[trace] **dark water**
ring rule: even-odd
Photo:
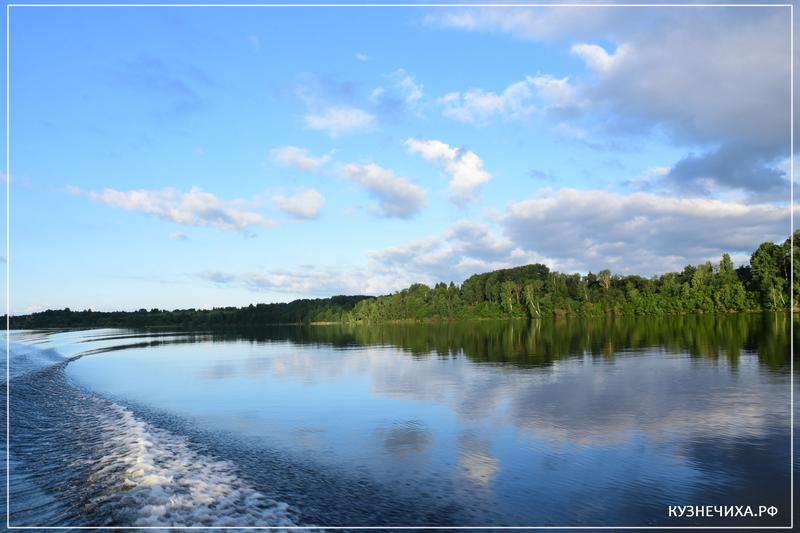
[[[711,525],[749,526],[788,525],[790,514],[790,318],[785,314],[537,322],[472,322],[413,325],[278,327],[226,334],[105,330],[69,332],[13,332],[11,359],[11,525],[304,525],[337,526],[377,525],[682,526]],[[775,506],[774,516],[669,517],[670,506]]]

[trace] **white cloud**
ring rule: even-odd
[[[451,176],[449,187],[451,200],[457,205],[462,206],[475,198],[481,185],[491,180],[491,175],[483,169],[483,161],[471,150],[456,149],[441,141],[435,140],[420,140],[411,138],[404,143],[410,152],[419,154],[425,159],[441,168]]]
[[[280,292],[312,296],[329,296],[333,294],[381,294],[406,287],[414,282],[462,281],[473,274],[531,263],[543,263],[561,272],[596,271],[609,267],[614,273],[647,275],[680,270],[687,264],[719,259],[725,251],[742,260],[762,242],[783,240],[788,234],[788,210],[769,204],[752,205],[744,202],[683,198],[641,193],[627,195],[605,191],[563,189],[548,192],[512,204],[495,218],[497,226],[474,220],[460,220],[441,233],[406,243],[367,252],[372,261],[367,268],[315,267],[236,274],[224,272],[206,272],[200,276],[217,284],[234,284],[252,291]],[[653,169],[652,174],[662,174],[664,169]]]
[[[361,52],[356,52],[355,57],[358,61],[365,62],[369,60],[370,56],[366,54]]]
[[[606,74],[614,68],[629,55],[631,51],[630,46],[626,45],[622,45],[618,46],[614,54],[609,54],[603,47],[593,44],[580,43],[572,45],[571,54],[579,56],[592,69]]]
[[[276,195],[272,197],[271,201],[276,208],[298,219],[313,219],[318,217],[320,211],[325,203],[324,197],[316,189],[310,188],[299,192],[291,196]]]
[[[392,274],[382,273],[352,266],[324,267],[303,266],[290,269],[275,269],[264,272],[252,272],[234,273],[219,271],[209,271],[198,273],[197,277],[221,286],[235,285],[256,293],[271,292],[288,294],[294,297],[327,297],[344,294],[351,295],[359,294],[378,295],[407,287],[414,281],[404,278],[399,278]]]
[[[602,74],[596,82],[580,88],[580,94],[595,105],[641,121],[640,127],[667,126],[683,140],[715,142],[730,137],[786,142],[788,124],[789,74],[789,20],[781,9],[700,8],[669,10],[617,10],[586,7],[566,9],[500,9],[494,8],[455,10],[442,15],[432,14],[427,20],[435,24],[472,31],[500,31],[520,38],[540,41],[554,39],[573,41],[572,51]],[[616,52],[612,55],[596,41],[615,43]]]
[[[231,231],[243,232],[253,226],[271,226],[273,222],[265,218],[259,213],[252,211],[253,202],[242,200],[225,201],[198,188],[185,192],[170,188],[159,190],[139,190],[121,191],[107,188],[100,192],[87,192],[88,197],[96,202],[130,211],[145,213],[160,219],[188,226],[208,226]]]
[[[424,22],[432,26],[452,28],[470,31],[483,31],[507,33],[519,38],[534,40],[549,40],[562,37],[567,32],[581,34],[610,26],[622,19],[627,20],[625,12],[633,10],[600,8],[593,9],[565,8],[494,8],[490,7],[476,8],[472,7],[463,9],[436,10],[425,17]]]
[[[683,193],[705,193],[707,184],[755,193],[767,181],[774,194],[786,185],[774,170],[788,154],[790,71],[790,21],[783,9],[702,8],[663,10],[632,10],[585,7],[565,9],[532,8],[506,9],[493,8],[454,10],[432,14],[425,19],[431,24],[471,31],[495,31],[534,41],[571,42],[571,54],[581,57],[595,74],[574,87],[578,99],[580,118],[603,128],[602,135],[613,144],[601,143],[600,147],[614,145],[613,139],[623,139],[650,134],[667,135],[673,145],[699,151],[685,156],[675,167],[674,183],[683,186]]]
[[[540,75],[534,77],[526,76],[526,81],[533,89],[537,97],[543,101],[549,106],[554,106],[558,107],[565,106],[575,103],[575,92],[574,88],[570,83],[568,77],[558,78],[548,75]]]
[[[168,234],[168,237],[173,240],[184,241],[185,241],[189,240],[189,236],[182,232],[173,232]]]
[[[330,155],[314,156],[306,149],[293,146],[286,146],[272,150],[272,156],[275,161],[281,164],[293,167],[306,172],[314,171],[325,165],[330,159]]]
[[[605,191],[561,189],[511,204],[501,219],[507,235],[520,249],[533,252],[549,258],[566,270],[597,270],[608,268],[621,273],[651,274],[680,269],[686,264],[718,259],[725,252],[751,252],[763,241],[785,239],[789,232],[789,209],[770,204],[749,204],[744,202],[674,197],[644,193],[626,195]],[[652,172],[663,174],[663,168]]]
[[[361,109],[345,106],[334,106],[326,109],[318,113],[309,113],[305,115],[305,120],[306,126],[310,129],[322,131],[334,138],[346,134],[371,130],[376,127],[376,121],[374,115]]]
[[[664,178],[670,174],[671,168],[666,166],[654,166],[646,169],[637,176],[624,182],[623,185],[641,191],[651,191],[663,188],[664,183]]]
[[[739,15],[724,11],[715,16],[705,9],[676,20],[676,24],[656,26],[650,35],[641,35],[608,58],[610,68],[600,69],[602,74],[596,84],[584,90],[592,100],[621,115],[640,119],[647,128],[659,123],[667,127],[683,142],[719,142],[724,139],[762,143],[786,142],[788,128],[789,70],[788,21],[767,10]],[[595,46],[591,62],[603,64],[603,56]],[[590,55],[582,55],[588,62]]]
[[[260,50],[260,44],[261,46],[260,39],[255,35],[250,35],[246,38],[249,44],[252,48],[254,52],[259,52]]]
[[[401,92],[404,100],[408,106],[413,107],[419,102],[423,95],[423,86],[416,81],[414,77],[403,69],[398,69],[390,76],[395,82]]]
[[[369,255],[376,261],[376,268],[386,272],[393,272],[397,276],[431,284],[441,281],[460,281],[474,273],[520,264],[512,260],[513,244],[510,240],[500,236],[487,224],[475,221],[461,220],[441,234],[380,250],[369,251]]]
[[[528,76],[523,80],[507,86],[501,93],[475,88],[470,89],[463,93],[451,92],[438,99],[438,103],[443,106],[443,115],[452,119],[477,126],[486,126],[497,117],[507,120],[519,120],[528,117],[540,107],[544,109],[569,105],[574,101],[574,91],[567,78],[557,78],[547,75]]]
[[[510,266],[536,258],[524,258],[508,259],[516,256],[510,241],[499,236],[486,224],[462,219],[440,235],[419,241],[378,251],[369,252],[372,262],[366,267],[347,265],[327,266],[302,266],[290,269],[275,269],[267,271],[234,273],[222,271],[208,271],[197,274],[200,278],[221,286],[237,286],[253,292],[266,292],[285,293],[293,296],[324,297],[339,294],[360,294],[379,295],[402,289],[416,282],[433,283],[444,280],[460,281],[475,272]]]
[[[420,117],[420,105],[424,95],[422,86],[413,75],[400,67],[385,77],[392,83],[384,86],[379,86],[373,89],[369,96],[369,100],[379,115],[394,118],[407,111],[413,111]]]
[[[682,270],[685,265],[718,260],[726,252],[743,261],[761,242],[784,240],[789,234],[789,210],[770,204],[750,204],[744,201],[728,201],[685,198],[639,193],[627,195],[605,191],[563,189],[549,192],[514,203],[495,217],[498,227],[474,220],[457,222],[442,233],[368,253],[375,260],[374,271],[430,284],[442,281],[461,281],[473,274],[532,263],[541,263],[564,273],[598,271],[608,267],[614,273],[648,275]],[[663,174],[663,169],[653,169],[652,174]]]
[[[392,171],[373,164],[360,165],[356,164],[348,164],[340,167],[340,175],[364,188],[369,194],[378,200],[378,205],[373,209],[378,215],[386,217],[409,218],[418,212],[425,206],[427,199],[427,194],[424,189],[412,183],[406,178],[397,175]]]

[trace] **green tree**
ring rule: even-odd
[[[523,291],[523,298],[529,314],[530,318],[540,318],[542,315],[538,294],[543,283],[539,280],[532,280],[525,283]]]
[[[504,308],[507,309],[508,313],[513,313],[513,307],[515,291],[515,286],[513,282],[509,281],[505,281],[500,284],[500,292],[501,302]]]
[[[785,260],[785,252],[782,247],[770,242],[765,242],[752,254],[750,262],[750,272],[753,286],[758,295],[759,303],[767,308],[779,308],[786,305],[785,291],[787,283],[786,277],[782,276],[783,264]]]

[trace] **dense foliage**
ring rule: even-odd
[[[648,278],[636,275],[620,276],[605,270],[585,275],[556,273],[540,263],[473,275],[460,285],[439,283],[433,287],[418,283],[393,294],[379,297],[345,296],[271,304],[261,304],[240,308],[229,307],[210,310],[141,310],[134,312],[107,312],[52,310],[11,318],[11,328],[181,326],[194,328],[247,327],[283,323],[336,322],[477,318],[540,318],[563,315],[593,316],[612,315],[652,315],[785,309],[798,303],[800,292],[796,282],[795,301],[791,302],[790,292],[791,246],[789,238],[782,244],[764,242],[752,253],[749,264],[735,269],[729,254],[724,254],[718,264],[688,265],[681,271]],[[800,266],[800,250],[794,249],[794,267]]]
[[[171,311],[156,309],[142,309],[132,312],[117,311],[113,312],[60,310],[49,310],[24,316],[12,316],[10,321],[12,329],[30,329],[54,327],[124,327],[129,328],[167,326],[177,326],[199,329],[212,329],[231,326],[242,327],[255,327],[266,324],[324,322],[340,322],[347,319],[348,314],[358,302],[367,296],[336,296],[323,299],[303,299],[285,303],[260,304],[239,308],[233,307],[217,308],[209,310],[188,309]]]
[[[784,309],[790,307],[790,239],[781,244],[765,242],[751,255],[750,264],[735,269],[730,256],[725,253],[717,265],[707,262],[697,266],[688,265],[680,273],[669,273],[649,278],[636,275],[622,276],[603,270],[596,274],[565,274],[552,271],[545,265],[535,264],[474,275],[460,285],[439,283],[432,288],[422,284],[417,284],[391,295],[360,301],[350,315],[352,320],[379,321],[400,319],[529,317],[538,318],[555,315],[599,316],[608,314],[629,315],[651,315],[685,313],[729,312],[770,309]],[[800,250],[794,249],[794,265],[800,267]],[[796,304],[800,291],[795,286]]]

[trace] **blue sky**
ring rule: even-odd
[[[789,16],[787,8],[692,9],[510,8],[21,8],[11,9],[11,310],[15,313],[62,307],[104,309],[211,307],[347,293],[385,294],[414,282],[461,281],[474,272],[541,261],[559,270],[655,274],[730,253],[740,262],[760,242],[788,236]]]

